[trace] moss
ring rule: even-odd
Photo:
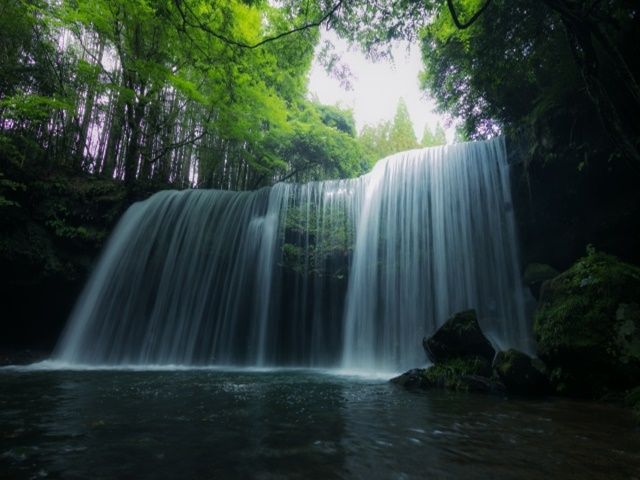
[[[631,408],[634,416],[635,421],[640,425],[640,386],[638,386],[628,392],[625,398],[625,404]]]
[[[557,276],[560,272],[547,264],[535,263],[527,265],[527,266],[524,272],[523,278],[525,285],[533,285],[553,278]]]
[[[570,269],[544,284],[540,304],[534,318],[534,330],[540,356],[550,368],[550,375],[558,391],[569,393],[588,393],[595,396],[606,387],[624,388],[632,377],[640,373],[640,311],[636,302],[640,299],[640,268],[619,261],[614,257],[588,248],[587,255],[576,262]]]
[[[353,248],[353,226],[350,218],[341,210],[320,208],[314,203],[289,206],[286,215],[281,266],[300,274],[323,276],[330,276],[341,280],[345,277],[348,264],[348,260]]]
[[[628,363],[636,361],[640,359],[640,306],[636,303],[625,304],[621,303],[618,307],[616,314],[614,349],[613,353],[620,352],[620,361],[623,363]]]
[[[0,208],[0,225],[2,232],[0,239],[0,267],[3,273],[1,280],[3,285],[34,285],[44,280],[58,280],[75,282],[84,278],[91,264],[95,259],[108,234],[131,201],[123,184],[110,179],[74,174],[39,172],[14,169],[11,176],[0,175],[0,194],[3,198]]]
[[[510,350],[498,352],[493,363],[493,369],[498,378],[503,382],[509,392],[518,394],[533,395],[545,394],[547,390],[547,380],[542,369],[535,363],[533,359],[524,353],[514,349],[508,349]]]
[[[487,376],[490,372],[491,368],[488,362],[484,359],[480,357],[474,357],[472,358],[459,358],[451,359],[428,368],[423,371],[423,382],[426,386],[442,388],[459,391],[469,391],[469,383],[464,381],[464,376],[474,375]]]
[[[304,273],[304,249],[300,246],[289,243],[284,243],[282,250],[282,266],[298,273]]]
[[[475,310],[467,310],[462,312],[457,313],[454,317],[456,321],[451,323],[451,325],[456,332],[456,333],[461,335],[471,331],[474,331],[480,329],[477,319],[477,316]]]

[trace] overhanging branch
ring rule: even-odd
[[[447,5],[455,25],[459,29],[465,29],[471,26],[480,16],[484,12],[491,2],[491,0],[486,0],[482,7],[468,20],[465,22],[460,21],[460,20],[453,4],[453,0],[447,0]]]
[[[316,28],[320,26],[332,17],[338,10],[341,6],[344,0],[337,1],[330,10],[325,13],[322,17],[314,21],[306,23],[292,29],[263,39],[256,43],[251,44],[236,40],[213,30],[208,26],[201,22],[194,22],[189,19],[186,10],[194,16],[192,11],[188,5],[182,3],[182,0],[174,0],[174,3],[182,19],[184,25],[194,28],[198,28],[225,43],[234,46],[247,49],[255,49],[267,43],[272,42],[293,34],[312,28]]]

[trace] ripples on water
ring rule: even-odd
[[[632,429],[630,412],[605,406],[563,400],[531,401],[441,392],[407,392],[380,380],[304,371],[232,371],[224,370],[130,371],[41,371],[0,369],[0,478],[154,478],[212,478],[305,479],[356,478],[376,479],[445,478],[537,479],[550,478],[640,478],[640,433]]]

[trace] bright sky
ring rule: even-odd
[[[433,130],[439,120],[444,128],[444,118],[435,113],[435,104],[419,87],[418,75],[422,68],[419,48],[415,44],[407,50],[408,44],[399,42],[393,45],[393,53],[394,61],[384,61],[374,62],[368,59],[354,47],[350,49],[346,41],[339,39],[333,32],[322,29],[321,34],[321,44],[327,39],[335,45],[335,52],[340,58],[342,63],[348,65],[353,75],[351,81],[353,88],[347,91],[337,79],[327,74],[318,61],[314,60],[310,74],[309,91],[317,96],[321,103],[340,106],[353,110],[358,132],[366,124],[375,124],[383,120],[392,120],[400,97],[405,99],[418,141],[422,138],[425,123]]]

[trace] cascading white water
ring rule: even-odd
[[[454,312],[475,307],[484,332],[498,348],[513,346],[528,352],[530,339],[525,312],[525,300],[519,269],[504,139],[401,153],[377,165],[367,179],[361,213],[358,221],[356,244],[350,277],[345,318],[343,364],[360,369],[418,365],[424,360],[424,353],[415,347],[416,339],[434,331]]]
[[[377,163],[372,172],[357,179],[309,183],[304,185],[281,184],[254,192],[192,191],[165,191],[131,207],[122,218],[77,305],[54,355],[58,360],[75,364],[291,365],[396,370],[424,363],[420,339],[432,333],[452,312],[476,307],[483,329],[497,346],[529,350],[529,336],[519,269],[504,142],[503,138],[399,153]]]

